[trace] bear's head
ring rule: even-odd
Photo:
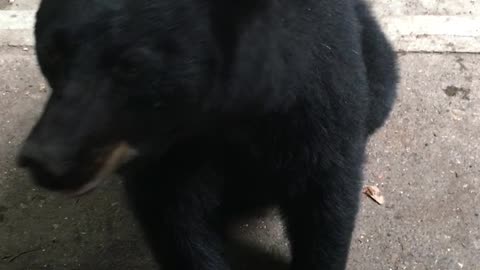
[[[219,62],[217,40],[212,36],[210,8],[205,1],[156,1],[64,0],[43,0],[38,12],[35,31],[36,49],[39,65],[51,88],[50,96],[41,116],[23,145],[19,158],[20,165],[29,169],[36,182],[45,188],[70,193],[83,193],[92,189],[100,178],[114,171],[125,162],[137,155],[159,154],[168,150],[170,146],[183,138],[203,134],[215,119],[211,117],[208,101],[215,87]]]

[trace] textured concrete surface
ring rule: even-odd
[[[371,141],[366,169],[366,184],[378,185],[385,194],[386,204],[380,207],[364,196],[352,248],[349,269],[479,269],[480,239],[480,103],[480,78],[474,74],[480,66],[480,55],[405,54],[400,56],[402,75],[399,99],[390,121]],[[0,197],[0,270],[41,269],[152,269],[151,261],[135,224],[126,210],[119,180],[115,179],[93,194],[75,201],[37,189],[30,183],[24,172],[15,169],[13,162],[18,146],[40,111],[42,103],[48,95],[44,83],[39,74],[31,51],[12,48],[0,50]],[[232,228],[233,237],[244,241],[245,246],[258,246],[255,253],[247,252],[245,257],[237,253],[245,249],[234,246],[232,250],[239,269],[276,269],[285,261],[288,247],[282,235],[281,226],[274,214],[244,220]],[[275,254],[273,258],[260,256],[256,253]],[[258,268],[253,268],[248,262],[252,262]]]
[[[11,10],[27,10],[36,9],[38,5],[40,2],[40,0],[0,0],[0,9]]]
[[[471,53],[480,53],[480,5],[472,1],[465,3],[458,0],[445,2],[441,1],[424,0],[416,2],[406,1],[376,1],[366,0],[371,2],[384,29],[398,51],[415,52],[448,52]],[[3,5],[0,5],[0,46],[34,46],[34,39],[32,33],[35,16],[35,7],[38,1],[27,0],[15,1],[10,5],[8,0],[4,0]]]
[[[0,46],[14,46],[33,45],[34,41],[32,33],[33,24],[32,23],[34,14],[41,0],[0,0]]]
[[[360,216],[351,256],[351,269],[480,269],[480,142],[480,78],[478,74],[480,55],[407,54],[400,57],[402,72],[399,101],[387,126],[371,140],[366,176],[367,183],[379,185],[385,194],[387,203],[384,207],[378,207],[369,201],[365,201]]]
[[[371,2],[376,14],[382,17],[405,15],[447,15],[451,16],[480,15],[480,6],[477,0],[366,0]]]
[[[368,162],[365,169],[365,184],[378,185],[385,195],[385,206],[379,206],[364,196],[351,251],[349,269],[395,270],[400,269],[439,270],[466,269],[480,270],[480,75],[480,54],[437,54],[400,53],[401,79],[398,102],[387,125],[372,138],[369,147]],[[38,70],[31,48],[0,46],[0,270],[49,269],[77,269],[120,270],[153,269],[153,264],[135,223],[126,209],[119,179],[113,179],[89,196],[74,201],[33,187],[25,173],[15,168],[14,159],[19,145],[40,112],[48,92]],[[282,234],[281,224],[274,213],[260,213],[232,225],[232,243],[229,252],[236,269],[286,269],[288,246]],[[374,1],[377,12],[384,16],[403,14],[412,15],[464,15],[470,12],[479,15],[478,6],[474,1],[457,0],[443,1],[387,1]],[[17,9],[35,2],[16,0]],[[0,10],[6,1],[0,0]]]

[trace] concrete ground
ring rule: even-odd
[[[40,3],[40,0],[0,0],[0,9],[9,10],[30,10],[35,9],[37,8],[39,3]]]
[[[352,245],[348,269],[374,269],[385,270],[410,269],[427,270],[480,269],[480,75],[480,53],[428,53],[427,47],[424,53],[399,50],[401,77],[398,101],[388,124],[371,139],[365,174],[365,185],[378,185],[385,196],[386,203],[381,207],[364,196]],[[57,269],[79,269],[120,270],[155,269],[141,236],[138,227],[127,210],[119,179],[113,179],[92,194],[77,200],[72,200],[35,188],[24,172],[15,168],[15,156],[20,144],[41,110],[48,93],[37,67],[31,46],[0,46],[0,270]],[[281,224],[274,212],[246,219],[232,227],[232,242],[229,252],[236,269],[286,269],[288,246],[283,236]],[[472,1],[424,1],[374,1],[374,7],[383,19],[399,15],[424,14],[461,16],[478,13],[479,5]],[[32,9],[38,1],[17,0],[8,9]],[[5,7],[6,0],[0,0],[0,9]]]

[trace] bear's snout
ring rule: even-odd
[[[70,158],[67,157],[59,147],[43,145],[33,142],[27,141],[22,148],[18,158],[18,163],[20,167],[28,169],[32,174],[39,185],[52,189],[61,189],[65,184],[60,180],[73,168],[73,163]]]

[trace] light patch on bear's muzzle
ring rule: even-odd
[[[123,142],[112,148],[112,149],[102,163],[99,169],[91,180],[80,188],[72,193],[73,196],[79,196],[84,194],[94,189],[106,178],[111,175],[124,164],[132,159],[137,155],[137,151],[128,144]]]

